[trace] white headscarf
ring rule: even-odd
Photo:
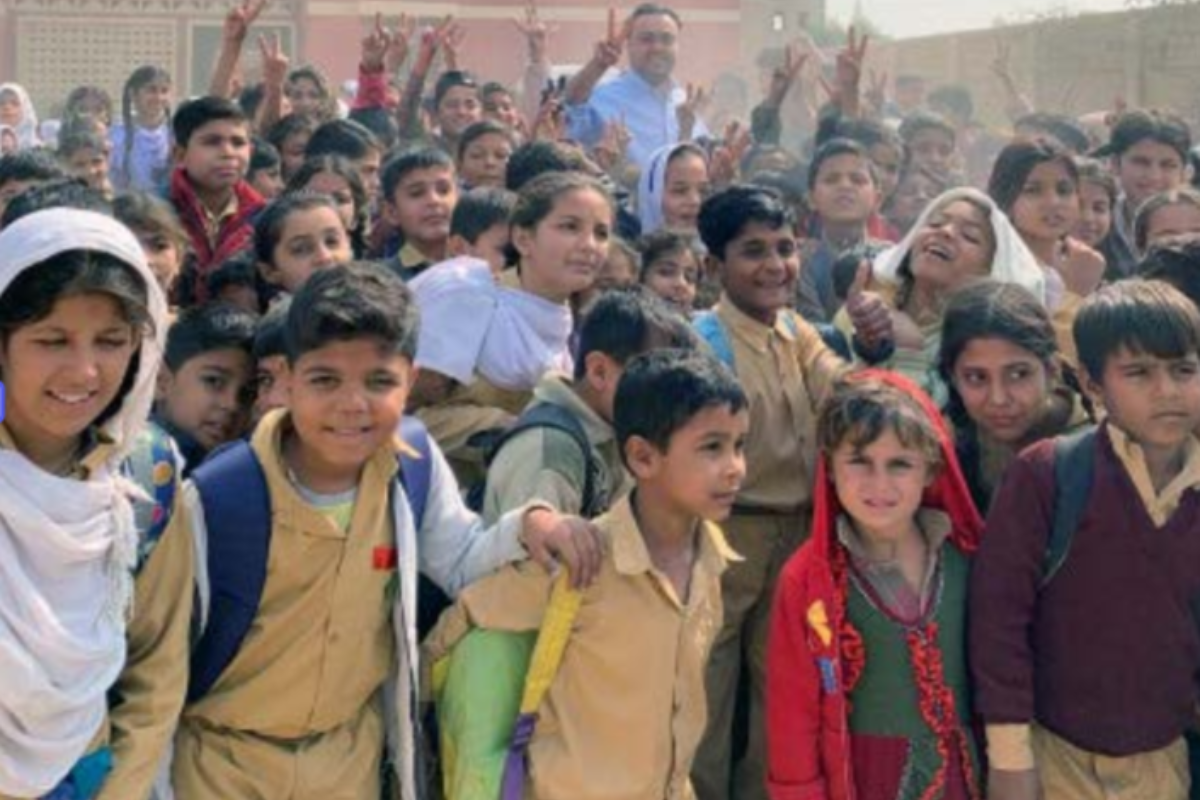
[[[666,223],[663,206],[666,188],[668,166],[675,153],[685,147],[690,149],[696,147],[688,143],[677,143],[661,147],[652,154],[644,169],[640,173],[638,182],[637,211],[641,224],[641,234],[649,234],[663,228]]]
[[[26,216],[0,232],[0,297],[20,274],[54,256],[74,249],[111,254],[137,271],[146,286],[154,333],[143,336],[134,384],[101,432],[116,443],[112,454],[82,481],[54,476],[33,464],[19,451],[0,449],[0,796],[39,797],[53,789],[83,755],[107,716],[107,694],[125,665],[126,616],[131,606],[138,537],[130,498],[142,491],[120,475],[120,464],[147,423],[168,320],[165,299],[132,232],[113,219],[98,213],[54,208]]]
[[[1017,284],[1043,300],[1046,296],[1044,271],[1008,218],[987,194],[971,188],[958,188],[945,192],[929,204],[906,236],[899,244],[882,252],[873,263],[873,275],[885,283],[899,283],[899,268],[909,255],[916,238],[927,225],[931,216],[956,201],[968,201],[988,209],[989,220],[996,245],[989,277],[1000,282]]]
[[[16,95],[19,100],[22,111],[22,120],[14,127],[18,137],[19,148],[23,150],[37,146],[40,142],[38,135],[38,119],[32,102],[27,92],[21,85],[14,83],[2,83],[0,87],[0,93],[10,92]]]

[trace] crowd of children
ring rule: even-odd
[[[609,27],[576,75],[550,83],[549,26],[531,4],[517,26],[530,60],[519,90],[472,74],[462,24],[368,26],[353,101],[340,100],[319,68],[290,66],[277,44],[262,39],[262,81],[241,86],[241,50],[266,0],[246,0],[229,11],[209,93],[184,100],[161,66],[137,67],[115,103],[101,87],[78,86],[48,127],[18,84],[0,90],[0,800],[334,799],[561,800],[1184,800],[1193,795],[1188,744],[1200,698],[1200,211],[1189,124],[1167,110],[1121,110],[1099,132],[1066,115],[1020,109],[1005,137],[973,122],[969,91],[899,75],[894,94],[860,87],[870,45],[855,35],[831,59],[809,41],[779,51],[753,111],[708,106],[706,92],[672,77],[687,28],[675,9],[644,3]],[[803,108],[819,78],[830,101]],[[486,691],[468,693],[471,659]]]

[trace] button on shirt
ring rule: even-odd
[[[567,107],[568,126],[571,137],[585,146],[593,146],[602,138],[605,124],[615,120],[623,120],[631,137],[626,156],[640,168],[645,168],[654,152],[663,147],[680,142],[680,132],[676,109],[686,98],[685,90],[673,82],[655,88],[635,71],[629,70],[619,76],[596,87],[586,103]],[[698,138],[708,135],[708,130],[698,118],[692,136]]]

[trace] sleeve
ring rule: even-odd
[[[465,385],[474,382],[476,369],[497,304],[497,293],[488,266],[480,261],[474,269],[470,264],[446,262],[422,275],[410,284],[420,312],[420,326],[417,362],[418,367],[432,369]]]
[[[814,407],[812,411],[815,417],[818,410],[830,395],[835,383],[847,370],[847,363],[828,347],[816,329],[801,317],[793,312],[796,322],[800,364],[801,371],[805,378]]]
[[[389,107],[389,88],[386,73],[382,70],[371,72],[367,71],[360,64],[358,72],[358,85],[353,104],[353,109],[385,108]]]
[[[505,442],[488,469],[484,516],[489,522],[496,520],[507,510],[517,508],[536,499],[545,503],[564,515],[577,515],[581,512],[588,465],[577,443],[567,433],[547,428],[539,428],[522,432]]]
[[[127,664],[112,693],[111,725],[114,766],[97,800],[124,800],[148,797],[184,705],[188,677],[189,639],[194,583],[193,552],[186,515],[178,502],[166,531],[135,582],[134,616],[127,629]]]
[[[762,103],[753,109],[751,115],[751,132],[755,142],[764,145],[779,145],[782,135],[782,122],[779,108]]]
[[[600,141],[603,135],[605,120],[590,100],[585,104],[569,105],[565,108],[568,133],[571,139],[586,147],[591,147]]]
[[[985,724],[1025,724],[1034,719],[1034,655],[1031,637],[1052,513],[1053,499],[1053,442],[1045,442],[1026,452],[1010,466],[993,501],[980,547],[973,560],[969,602],[969,656],[975,688],[975,707]]]
[[[801,270],[797,284],[796,293],[796,309],[803,318],[814,323],[828,322],[828,314],[825,301],[818,283],[818,270],[814,264],[815,259],[819,257],[815,249],[806,249],[803,255],[803,261],[805,268]]]
[[[531,561],[510,565],[465,589],[459,599],[474,627],[517,632],[535,630],[541,625],[551,593],[554,577]]]
[[[519,108],[527,123],[531,126],[539,113],[543,89],[551,79],[551,64],[547,61],[541,62],[531,62],[527,64],[522,77],[522,90]]]
[[[779,580],[771,619],[767,653],[767,737],[768,789],[771,800],[828,800],[828,789],[822,772],[820,746],[822,717],[819,676],[806,640],[804,602],[800,584],[794,572],[786,570]]]

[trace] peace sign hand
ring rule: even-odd
[[[239,45],[245,40],[250,28],[266,7],[268,0],[243,0],[228,11],[223,24],[222,35],[225,40]]]
[[[774,107],[780,107],[803,70],[808,58],[808,54],[802,53],[799,45],[790,44],[784,49],[784,62],[773,71],[770,85],[767,95],[767,105]]]
[[[628,37],[628,26],[618,26],[616,8],[610,8],[608,12],[608,25],[606,38],[597,43],[593,57],[593,61],[607,70],[619,63],[623,52],[625,42]]]
[[[557,27],[542,21],[539,15],[535,0],[529,0],[524,10],[524,18],[511,20],[514,26],[526,40],[528,46],[531,63],[541,63],[545,58],[549,36],[556,31]]]
[[[689,83],[686,87],[686,93],[684,101],[677,106],[676,111],[679,128],[679,141],[690,141],[693,137],[694,130],[700,111],[707,103],[709,95],[702,86]]]
[[[361,40],[361,65],[365,72],[381,72],[385,67],[386,56],[391,43],[391,33],[384,27],[381,13],[376,13],[374,25],[370,32]]]
[[[269,86],[282,86],[286,78],[290,63],[288,58],[283,51],[279,34],[275,33],[269,39],[265,36],[259,36],[258,40],[262,62],[263,82]]]

